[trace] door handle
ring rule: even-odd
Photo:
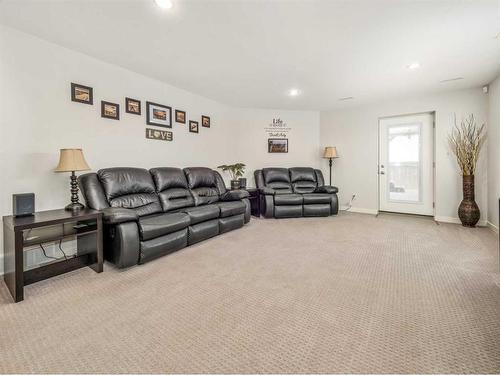
[[[380,171],[380,174],[383,175],[386,173],[384,171]]]

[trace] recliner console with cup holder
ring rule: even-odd
[[[265,168],[254,171],[255,182],[260,191],[261,201],[261,211],[266,218],[283,218],[337,215],[338,211],[338,201],[337,194],[338,190],[336,187],[324,185],[324,179],[321,171],[317,169],[302,167],[295,167],[293,168]]]
[[[199,167],[182,169],[166,167],[149,169],[120,167],[103,169],[95,173],[87,173],[79,177],[79,185],[88,207],[102,212],[104,223],[104,252],[105,258],[121,268],[143,263],[212,237],[241,227],[250,220],[250,205],[247,192],[242,190],[228,191],[220,174],[212,169]]]

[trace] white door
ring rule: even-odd
[[[393,117],[380,119],[379,124],[379,190],[380,210],[385,211],[434,216],[434,185],[433,180],[434,172],[433,168],[434,160],[433,152],[434,126],[434,117],[432,113]]]

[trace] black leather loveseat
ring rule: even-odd
[[[219,173],[208,168],[187,168],[183,169],[166,167],[148,170],[137,168],[110,168],[79,176],[79,183],[88,207],[102,211],[104,220],[104,257],[121,268],[145,262],[222,233],[241,227],[250,220],[250,205],[248,199],[248,192],[239,190],[231,191],[226,190],[223,180]]]
[[[261,210],[266,218],[280,218],[310,216],[328,216],[338,214],[338,200],[337,196],[338,188],[330,186],[325,186],[323,176],[321,171],[313,168],[295,167],[295,168],[266,168],[254,171],[255,182],[260,191],[261,201]]]

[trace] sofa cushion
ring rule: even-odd
[[[219,228],[219,219],[214,219],[197,224],[189,226],[188,231],[188,244],[191,245],[212,237],[216,236],[220,233]]]
[[[314,192],[317,186],[316,174],[313,168],[296,167],[294,168],[290,168],[290,174],[292,185],[293,191],[296,193],[310,193]]]
[[[274,200],[275,205],[281,205],[279,206],[288,205],[302,205],[303,201],[303,199],[302,195],[298,194],[284,194],[280,195],[275,195]]]
[[[330,216],[331,212],[331,208],[330,204],[326,203],[322,204],[307,204],[309,205],[304,204],[303,207],[303,216],[306,217]]]
[[[162,236],[161,236],[148,241],[141,241],[140,246],[139,264],[142,264],[146,262],[168,254],[183,248],[187,246],[188,230],[187,228]]]
[[[191,207],[180,210],[185,213],[189,216],[190,220],[190,225],[192,225],[209,220],[214,219],[219,217],[220,213],[220,208],[216,205],[213,204],[209,205],[195,207]]]
[[[190,220],[189,216],[185,213],[179,213],[165,213],[157,215],[146,216],[139,219],[139,228],[141,240],[148,240],[183,229],[189,226]]]
[[[220,210],[220,217],[225,217],[242,214],[245,213],[246,205],[241,201],[230,201],[226,202],[220,202],[216,203]]]
[[[289,168],[291,182],[304,181],[309,181],[315,183],[316,183],[316,177],[315,172],[313,168],[303,167],[295,167],[293,168]]]
[[[162,211],[161,207],[154,183],[150,173],[146,169],[121,167],[119,168],[114,168],[100,169],[97,173],[107,199],[111,207],[117,207],[134,209],[139,216],[143,216],[157,213]]]
[[[303,205],[288,205],[286,206],[275,206],[274,209],[274,217],[279,218],[283,218],[302,217],[303,215]]]
[[[273,189],[277,192],[286,193],[292,193],[292,189],[288,169],[284,168],[263,168],[262,171],[265,186]]]
[[[216,181],[215,176],[212,169],[204,167],[192,167],[188,168],[184,168],[184,172],[188,183],[188,187],[191,189],[202,187],[216,187]]]
[[[332,198],[330,194],[316,193],[312,193],[308,194],[303,194],[303,201],[304,205],[309,204],[313,204],[330,203]]]
[[[188,189],[188,183],[186,177],[184,173],[181,168],[165,167],[159,168],[153,168],[149,170],[153,178],[156,188],[158,192],[168,189],[173,188],[181,188]]]
[[[184,171],[188,184],[188,186],[193,196],[196,206],[210,204],[218,201],[220,192],[217,183],[214,171],[209,168],[199,167],[193,167],[189,168],[185,168]]]
[[[236,215],[228,217],[220,218],[219,221],[219,230],[221,234],[224,233],[243,227],[244,223],[244,216],[245,215],[241,214],[240,215]]]
[[[315,182],[307,181],[298,181],[293,183],[292,184],[292,188],[295,193],[304,194],[308,193],[312,193],[316,191],[317,187]]]
[[[188,184],[184,172],[179,168],[161,167],[163,168],[154,168],[150,170],[152,176],[156,187],[162,207],[164,212],[176,210],[180,208],[193,206],[195,205],[193,196],[188,188]]]

